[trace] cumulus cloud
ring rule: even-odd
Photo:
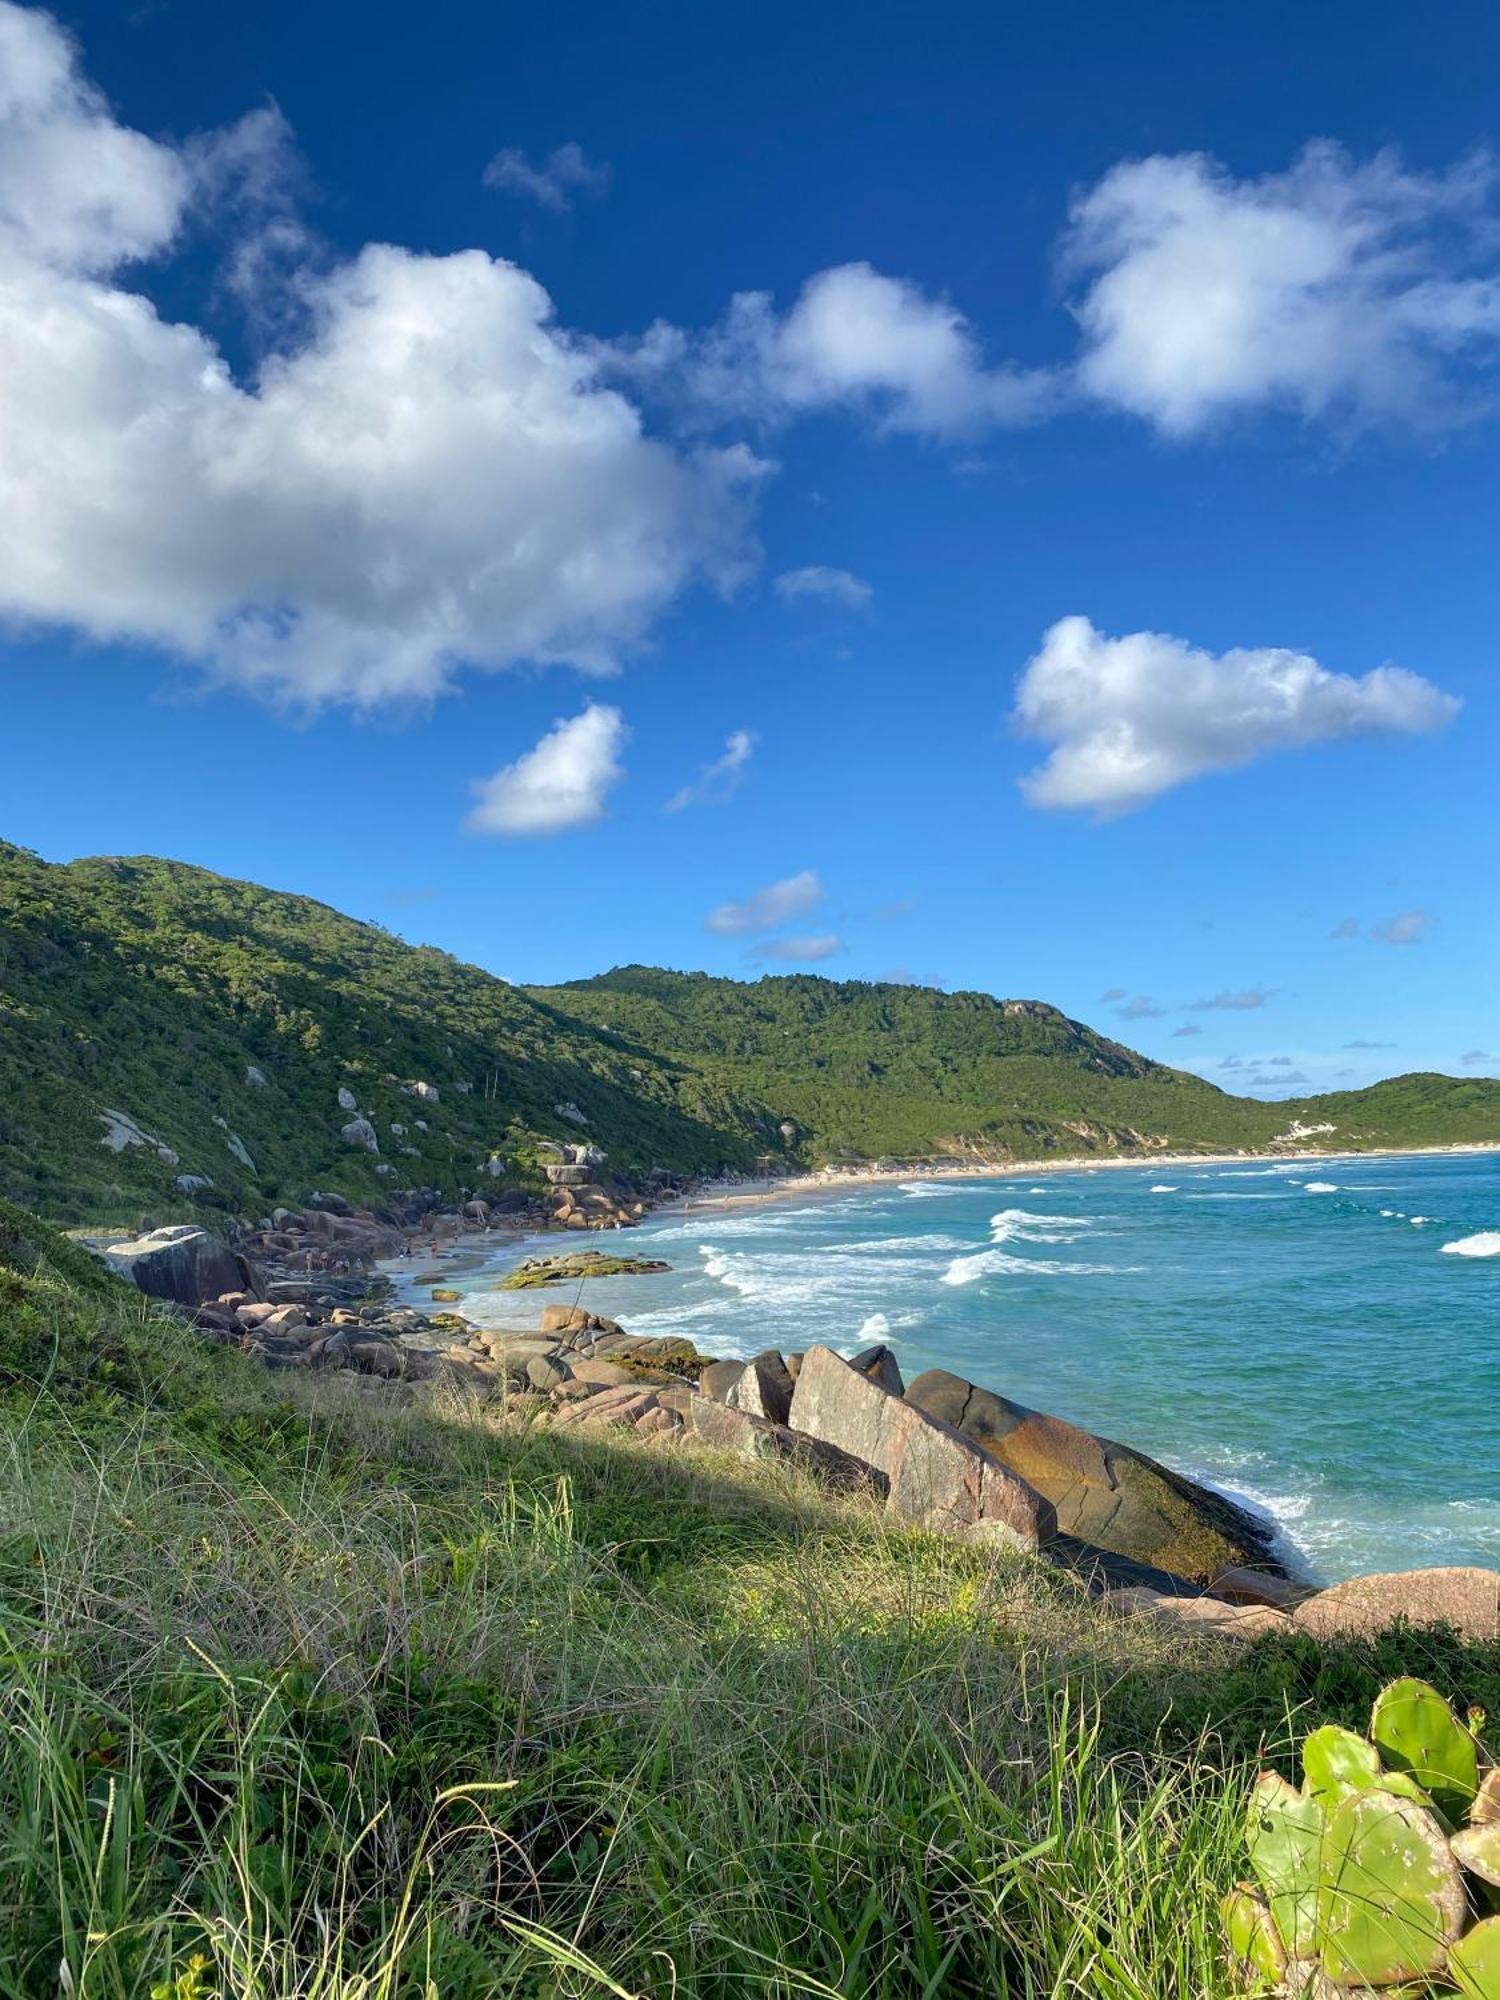
[[[1362,931],[1358,919],[1347,917],[1338,922],[1328,934],[1332,940],[1347,940],[1357,938]]]
[[[700,767],[697,778],[666,800],[664,811],[675,812],[695,805],[723,803],[737,790],[745,768],[753,755],[758,740],[754,732],[740,728],[731,733],[720,756]]]
[[[1485,158],[1468,159],[1444,174],[1417,174],[1388,151],[1361,162],[1327,142],[1311,144],[1286,171],[1240,180],[1202,153],[1153,157],[1118,164],[1076,202],[1063,252],[1064,268],[1085,285],[1074,306],[1084,336],[1076,376],[1083,393],[1149,420],[1169,435],[1187,436],[1239,411],[1275,407],[1308,419],[1441,423],[1468,407],[1474,371],[1500,350],[1500,283],[1495,276],[1495,166]]]
[[[1161,1018],[1169,1012],[1168,1008],[1158,1004],[1148,995],[1140,994],[1131,998],[1115,1010],[1119,1018],[1128,1021]]]
[[[1172,1038],[1184,1038],[1202,1035],[1203,1029],[1197,1024],[1185,1024],[1172,1031]]]
[[[473,832],[511,836],[548,836],[590,824],[602,817],[607,792],[624,776],[618,757],[629,734],[618,709],[590,703],[578,716],[558,722],[528,753],[472,786],[479,800],[464,823]]]
[[[1050,411],[1060,394],[1055,373],[990,364],[968,319],[946,300],[930,296],[916,284],[856,262],[823,270],[808,280],[792,306],[782,314],[768,292],[737,293],[719,324],[697,333],[659,322],[639,341],[609,348],[612,365],[675,400],[684,418],[708,424],[735,417],[775,425],[807,412],[842,409],[867,417],[882,431],[954,440],[995,427],[1035,422]]]
[[[1222,990],[1214,996],[1203,999],[1193,1005],[1193,1011],[1251,1011],[1265,1007],[1275,995],[1278,989],[1255,987],[1241,990]]]
[[[773,587],[784,602],[793,603],[810,600],[829,603],[848,610],[859,611],[867,607],[873,595],[872,585],[845,569],[815,564],[785,572],[776,577]]]
[[[814,963],[821,962],[841,952],[844,948],[842,938],[833,934],[771,939],[756,946],[751,954],[756,960],[797,963]]]
[[[816,871],[807,870],[769,885],[740,902],[726,902],[713,909],[705,921],[708,930],[723,936],[745,936],[770,931],[816,907],[824,898],[823,886]]]
[[[125,128],[80,72],[73,47],[52,18],[0,0],[0,532],[0,612],[19,622],[70,627],[98,640],[145,641],[282,702],[371,704],[438,693],[460,664],[496,669],[523,660],[610,671],[694,576],[733,577],[744,560],[748,499],[763,468],[744,449],[679,451],[647,437],[640,413],[556,319],[546,293],[527,273],[475,250],[437,257],[371,244],[347,263],[298,273],[302,335],[272,350],[244,382],[199,327],[163,319],[124,274],[173,248],[197,202],[221,210],[263,165],[276,133],[263,124],[236,147],[170,147]]]
[[[1327,670],[1308,655],[1281,649],[1237,649],[1215,656],[1170,635],[1143,631],[1111,639],[1080,615],[1054,623],[1017,683],[1014,718],[1021,732],[1053,746],[1044,763],[1021,781],[1024,796],[1035,806],[1092,809],[1100,818],[1124,814],[1194,777],[1242,767],[1269,753],[1352,736],[1417,733],[1438,729],[1458,711],[1459,703],[1413,672],[1383,665],[1358,678]]]
[[[554,214],[570,211],[574,194],[600,194],[608,187],[610,172],[608,166],[590,162],[576,142],[569,141],[553,150],[540,165],[533,165],[521,149],[503,148],[487,163],[482,177],[485,187],[533,200]]]
[[[1500,1065],[1500,1054],[1476,1048],[1465,1052],[1460,1060],[1467,1066],[1484,1066],[1489,1067]]]
[[[1435,921],[1430,913],[1421,909],[1412,909],[1400,913],[1372,927],[1369,934],[1374,941],[1397,946],[1411,945],[1422,941],[1429,933]]]
[[[1110,1004],[1124,1000],[1127,996],[1126,989],[1119,987],[1110,987],[1100,997],[1101,1004]]]

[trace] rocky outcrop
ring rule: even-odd
[[[500,1284],[499,1289],[507,1290],[528,1289],[551,1284],[593,1278],[670,1271],[670,1265],[661,1260],[614,1257],[598,1251],[582,1251],[574,1253],[525,1260],[514,1268]]]
[[[1272,1552],[1272,1531],[1240,1507],[1130,1448],[1096,1436],[1064,1420],[1029,1409],[945,1371],[934,1369],[916,1377],[905,1393],[908,1403],[964,1434],[992,1458],[1029,1483],[1054,1505],[1060,1530],[1098,1548],[1203,1584],[1226,1568],[1281,1570]]]
[[[882,1388],[826,1347],[809,1349],[798,1373],[791,1408],[791,1428],[835,1445],[881,1472],[889,1480],[888,1510],[902,1519],[941,1532],[964,1532],[983,1522],[1023,1547],[1036,1548],[1056,1532],[1056,1518],[1050,1503],[1026,1482],[957,1431]]]
[[[153,1230],[138,1237],[100,1245],[105,1263],[145,1294],[190,1308],[232,1291],[255,1291],[257,1280],[248,1262],[199,1226],[180,1225]]]

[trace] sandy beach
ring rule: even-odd
[[[969,1166],[913,1162],[887,1167],[832,1168],[793,1176],[705,1184],[660,1204],[660,1209],[681,1212],[767,1204],[786,1198],[833,1194],[867,1185],[898,1184],[914,1180],[953,1181],[1044,1178],[1048,1175],[1134,1169],[1160,1170],[1202,1166],[1230,1166],[1252,1161],[1285,1164],[1350,1160],[1478,1156],[1500,1153],[1500,1142],[1366,1150],[1303,1148],[1292,1151],[1243,1150],[1214,1153],[1169,1152],[1104,1156],[1083,1155]]]

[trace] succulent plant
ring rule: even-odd
[[[1248,1802],[1247,1845],[1255,1882],[1241,1884],[1223,1900],[1222,1915],[1232,1969],[1242,1989],[1292,2000],[1345,2000],[1345,1995],[1372,1994],[1380,2000],[1425,2000],[1425,1996],[1459,1993],[1471,2000],[1500,2000],[1500,1916],[1489,1916],[1500,1881],[1500,1770],[1490,1769],[1478,1738],[1484,1718],[1475,1712],[1462,1722],[1439,1693],[1423,1681],[1392,1682],[1376,1701],[1368,1738],[1334,1724],[1312,1731],[1302,1746],[1303,1786],[1297,1789],[1275,1772],[1262,1772]]]

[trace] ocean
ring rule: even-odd
[[[752,1205],[660,1211],[630,1233],[566,1241],[669,1260],[669,1274],[589,1281],[581,1301],[639,1334],[682,1334],[714,1354],[889,1342],[908,1377],[936,1365],[1139,1448],[1266,1511],[1301,1564],[1324,1583],[1373,1569],[1474,1562],[1500,1566],[1500,1154],[1086,1169],[1027,1176],[854,1185]],[[572,1294],[497,1292],[493,1281],[522,1256],[564,1247],[554,1234],[451,1260],[461,1313],[484,1325],[533,1324],[543,1303]],[[401,1288],[419,1305],[426,1290],[405,1278]]]

